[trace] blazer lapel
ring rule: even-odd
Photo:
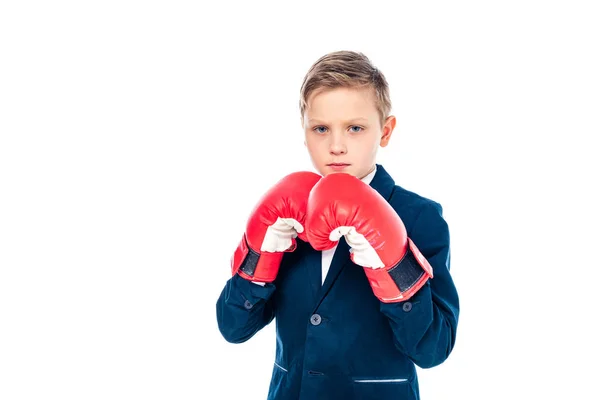
[[[343,236],[339,241],[336,249],[329,269],[325,280],[318,293],[316,307],[318,307],[331,288],[333,284],[345,266],[352,261],[350,259],[349,247]],[[322,252],[318,252],[319,258]],[[321,266],[321,260],[319,260],[319,266]]]

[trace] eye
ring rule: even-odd
[[[321,134],[325,133],[327,128],[323,126],[318,126],[314,128],[313,127],[313,131],[317,132],[317,133]],[[322,129],[324,130],[321,130]]]
[[[351,130],[353,133],[357,133],[363,130],[363,128],[359,126],[353,126],[352,125]],[[353,130],[354,128],[358,128],[358,130]]]

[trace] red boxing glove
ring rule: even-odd
[[[307,242],[304,228],[307,202],[310,191],[322,176],[314,173],[302,171],[293,173],[283,178],[262,197],[252,212],[247,222],[245,233],[231,260],[232,276],[237,273],[247,280],[258,282],[272,282],[276,278],[284,252],[294,251],[296,247],[296,236]]]
[[[404,301],[413,296],[433,275],[432,267],[407,235],[406,229],[400,217],[385,199],[375,190],[354,176],[344,173],[334,173],[323,178],[315,186],[309,196],[306,222],[308,241],[317,250],[326,250],[334,247],[339,239],[344,236],[350,248],[352,261],[364,267],[365,273],[376,297],[384,303]]]

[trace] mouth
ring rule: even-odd
[[[347,163],[329,163],[331,164],[327,164],[327,166],[335,170],[338,170],[343,169],[351,165]]]

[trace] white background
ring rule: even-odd
[[[278,178],[296,169],[312,169],[303,141],[298,112],[298,93],[306,70],[322,54],[341,49],[363,51],[387,77],[398,122],[390,145],[378,158],[400,185],[442,203],[451,230],[453,275],[461,297],[461,313],[455,350],[443,365],[419,372],[423,399],[598,398],[598,294],[599,240],[597,139],[600,133],[600,15],[593,1],[393,2],[234,2],[205,5],[195,1],[2,2],[0,13],[0,399],[265,399],[274,355],[274,323],[242,345],[229,344],[219,335],[214,306],[229,274],[229,261],[254,202]]]

